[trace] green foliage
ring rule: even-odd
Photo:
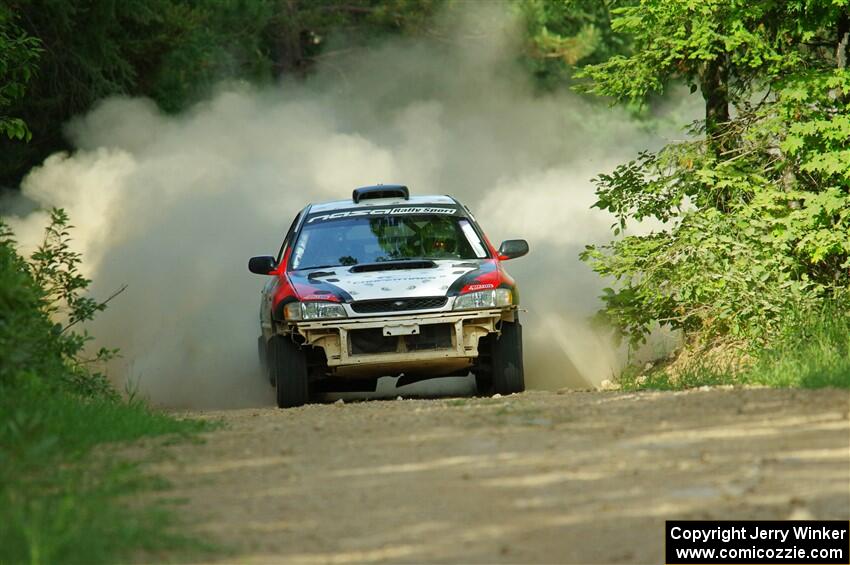
[[[16,186],[25,173],[54,151],[68,147],[61,128],[71,117],[85,112],[98,100],[115,95],[148,96],[167,112],[179,112],[204,98],[221,81],[248,81],[255,84],[270,84],[282,77],[304,77],[318,64],[374,45],[392,36],[443,38],[433,22],[436,13],[450,20],[454,10],[466,10],[471,3],[461,0],[92,0],[83,3],[65,0],[15,0],[0,9],[0,55],[0,85],[0,116],[13,116],[0,122],[0,130],[17,139],[33,137],[28,145],[0,139],[0,185]],[[628,40],[611,28],[611,9],[632,4],[635,0],[516,0],[508,4],[524,18],[527,37],[520,58],[541,86],[551,89],[570,81],[575,67],[597,63],[628,51]],[[27,97],[20,96],[26,83]],[[10,94],[4,102],[3,90]]]
[[[602,298],[606,306],[600,317],[637,345],[658,323],[699,337],[706,345],[714,340],[751,341],[760,343],[779,331],[796,309],[804,308],[815,300],[811,284],[795,276],[796,264],[789,255],[787,243],[755,228],[762,222],[753,221],[746,225],[713,209],[702,212],[685,214],[671,231],[643,236],[630,236],[616,241],[603,249],[591,248],[582,256],[594,262],[594,268],[602,275],[612,277],[621,282],[616,291],[608,288]]]
[[[850,388],[850,315],[847,300],[829,301],[811,313],[809,318],[790,328],[778,343],[762,354],[755,365],[744,374],[744,382],[779,387],[791,387],[820,388],[827,387]]]
[[[9,230],[0,222],[0,277],[4,283],[0,292],[3,315],[0,326],[0,385],[36,378],[56,380],[54,385],[84,396],[115,396],[105,376],[91,369],[113,358],[116,351],[101,349],[90,358],[84,356],[85,345],[91,338],[85,333],[78,333],[70,329],[79,322],[89,320],[107,305],[84,294],[90,282],[79,273],[80,255],[70,249],[68,216],[62,209],[54,209],[42,243],[27,263],[18,256]],[[65,320],[64,326],[57,320]]]
[[[22,100],[26,92],[27,85],[32,79],[41,50],[39,41],[29,35],[17,25],[9,8],[4,5],[0,7],[0,136],[5,136],[13,140],[29,140],[32,134],[23,119],[5,114],[10,107]]]
[[[443,0],[324,0],[313,2],[283,2],[272,0],[249,2],[242,0],[200,0],[191,4],[162,0],[164,12],[157,28],[163,39],[164,53],[150,77],[149,88],[144,90],[166,110],[177,111],[204,96],[216,82],[227,79],[240,79],[262,84],[288,73],[305,74],[318,59],[336,52],[368,44],[379,38],[397,32],[415,33],[425,26],[431,15],[443,4]]]
[[[78,272],[82,256],[70,248],[70,230],[74,227],[69,225],[68,213],[61,209],[52,209],[50,216],[50,222],[46,228],[43,242],[33,254],[29,263],[29,270],[35,282],[43,291],[46,303],[45,312],[49,315],[61,315],[67,319],[67,324],[62,330],[63,332],[78,322],[91,320],[97,312],[104,310],[106,305],[82,294],[91,282]]]
[[[163,549],[194,548],[198,543],[173,533],[174,518],[165,505],[145,506],[127,503],[132,495],[164,486],[151,477],[146,477],[136,465],[123,460],[92,458],[89,454],[94,446],[108,442],[125,441],[165,434],[187,435],[204,429],[200,422],[181,421],[153,412],[139,402],[129,404],[102,397],[85,401],[44,380],[32,380],[14,387],[3,386],[0,398],[0,524],[0,562],[9,563],[107,563],[130,557],[140,550],[151,552]]]
[[[775,1],[709,0],[698,2],[687,0],[643,0],[637,4],[614,9],[613,30],[630,37],[634,49],[631,55],[617,55],[602,63],[585,68],[581,76],[590,79],[586,90],[618,100],[642,101],[652,92],[661,92],[671,80],[682,80],[694,90],[704,86],[712,64],[720,63],[727,67],[733,101],[745,97],[765,77],[776,76],[809,64],[818,56],[816,51],[799,48],[801,44],[820,39],[824,26],[835,21],[847,2],[843,0],[827,3],[814,0]]]
[[[635,368],[631,368],[618,377],[617,381],[621,389],[626,391],[647,390],[686,390],[705,386],[712,387],[742,385],[733,373],[718,369],[709,363],[698,362],[689,366],[674,377],[664,370],[654,370],[642,376]]]
[[[601,274],[617,281],[606,293],[601,317],[636,345],[658,323],[682,330],[688,344],[707,347],[728,341],[748,348],[773,344],[789,325],[798,324],[825,301],[833,300],[850,282],[850,179],[847,158],[850,154],[850,75],[842,65],[843,33],[848,26],[840,11],[844,1],[825,6],[820,3],[646,2],[621,10],[613,27],[633,33],[636,49],[635,56],[616,58],[588,70],[594,91],[626,100],[637,99],[677,78],[706,89],[705,69],[717,63],[728,67],[725,95],[711,100],[706,95],[706,120],[692,126],[690,141],[671,144],[655,153],[647,153],[597,178],[598,207],[615,214],[614,234],[619,236],[632,220],[658,223],[655,233],[622,237],[605,246],[589,247],[582,256]],[[722,123],[707,125],[728,102],[733,108]]]
[[[22,27],[8,27],[0,17],[0,67],[30,80],[27,97],[19,96],[24,80],[10,81],[9,115],[16,117],[0,124],[11,135],[28,137],[25,121],[34,133],[31,144],[21,144],[0,140],[0,184],[15,185],[29,169],[51,153],[66,146],[61,127],[73,116],[87,111],[96,101],[112,95],[150,96],[165,111],[177,112],[202,99],[218,82],[237,79],[266,84],[286,74],[305,75],[319,59],[372,43],[391,34],[423,34],[431,17],[445,0],[254,0],[91,0],[83,3],[64,0],[17,0],[10,5]],[[8,112],[2,98],[4,86],[0,91],[0,117]],[[0,8],[0,14],[9,15],[9,8]],[[34,54],[40,54],[36,70]]]
[[[32,378],[36,375],[61,376],[65,368],[64,364],[62,340],[54,325],[44,311],[44,293],[29,274],[27,264],[15,251],[9,230],[0,224],[0,386],[10,385],[21,379]]]
[[[611,26],[611,11],[618,6],[630,4],[625,0],[600,1],[594,0],[523,0],[516,4],[525,21],[527,41],[525,62],[537,79],[546,87],[570,80],[575,68],[590,64],[599,64],[613,56],[625,53],[628,49],[628,42],[625,36],[615,33]]]
[[[156,28],[161,52],[159,60],[151,61],[149,75],[140,78],[144,83],[139,85],[167,111],[179,111],[188,104],[201,98],[216,81],[227,79],[244,79],[259,83],[271,80],[273,63],[264,36],[275,15],[275,7],[281,3],[264,0],[246,3],[242,0],[202,0],[194,3],[163,2],[163,12]]]
[[[19,99],[9,109],[10,114],[22,118],[32,130],[33,140],[27,144],[0,141],[0,184],[14,184],[32,166],[57,149],[63,147],[62,126],[71,116],[87,110],[94,101],[112,95],[132,92],[146,64],[155,63],[163,47],[162,38],[157,32],[156,23],[160,20],[165,2],[161,0],[95,0],[88,2],[76,2],[57,0],[25,0],[12,3],[11,8],[25,33],[39,42],[42,49],[38,62],[37,71],[30,80],[26,97]]]

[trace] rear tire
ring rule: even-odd
[[[522,346],[522,328],[520,322],[502,322],[500,336],[493,335],[486,337],[486,343],[482,344],[485,352],[482,360],[486,363],[475,377],[479,395],[485,395],[496,393],[503,395],[522,392],[525,390]]]
[[[307,365],[305,352],[289,338],[284,336],[274,336],[268,343],[270,358],[270,373],[275,382],[277,406],[281,408],[287,408],[301,406],[309,402],[309,385]]]

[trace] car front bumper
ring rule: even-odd
[[[470,367],[478,355],[478,343],[481,337],[497,332],[501,321],[513,321],[516,316],[516,307],[511,308],[444,312],[308,321],[302,321],[287,326],[288,331],[300,335],[305,343],[324,350],[329,372],[335,376],[361,377],[402,373],[447,374]]]

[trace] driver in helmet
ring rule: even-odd
[[[451,257],[455,256],[456,248],[456,235],[451,224],[441,222],[432,224],[428,226],[428,232],[423,238],[423,245],[426,257]]]

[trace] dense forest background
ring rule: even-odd
[[[69,118],[87,111],[96,101],[112,95],[147,96],[168,112],[179,112],[205,97],[217,83],[227,80],[245,80],[257,84],[270,84],[284,77],[306,77],[317,62],[371,47],[392,36],[427,37],[440,33],[433,20],[442,12],[463,3],[449,0],[121,0],[62,1],[50,0],[5,0],[0,7],[0,130],[6,134],[0,141],[0,186],[14,187],[25,173],[51,153],[67,146],[61,130]],[[625,40],[611,31],[610,10],[617,2],[531,0],[510,3],[510,9],[521,12],[528,33],[524,52],[516,53],[543,88],[556,88],[569,82],[573,66],[602,61],[623,49]]]

